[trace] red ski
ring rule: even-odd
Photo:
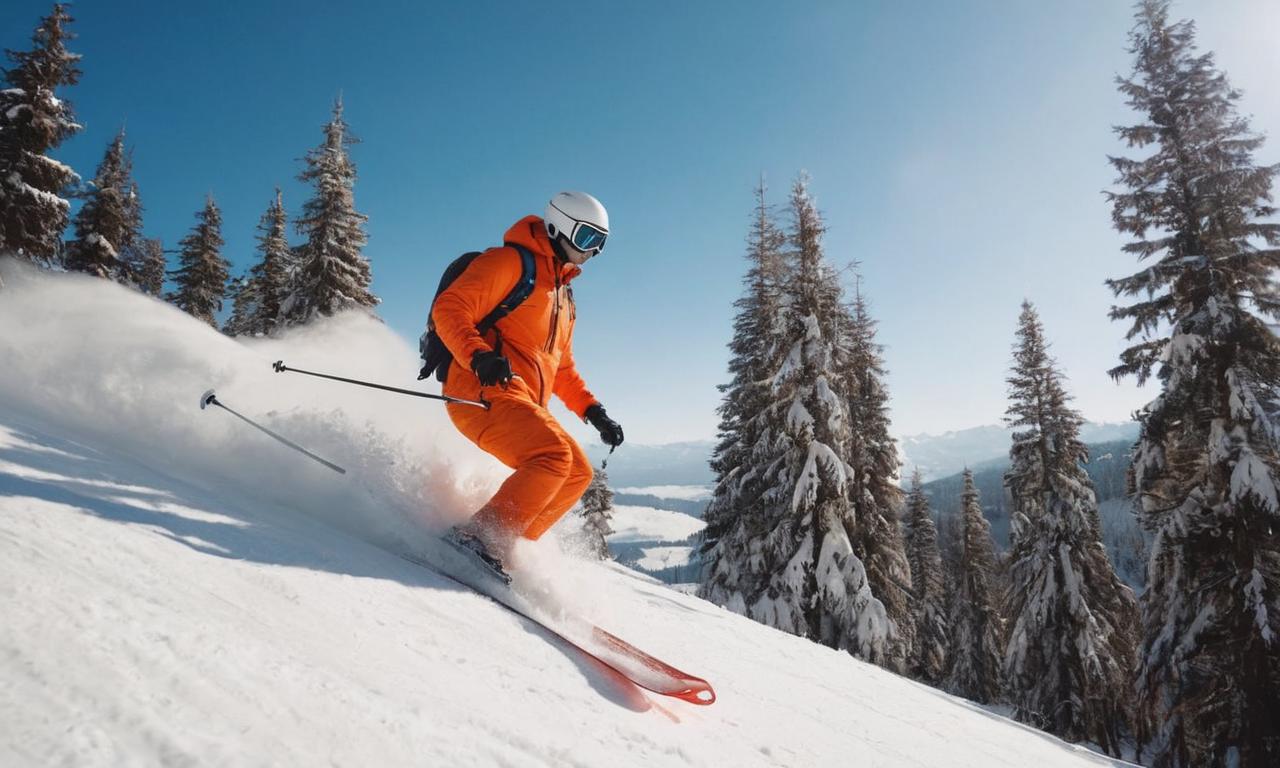
[[[710,684],[705,680],[677,669],[607,631],[585,620],[569,619],[558,626],[540,619],[521,596],[495,576],[485,576],[489,579],[484,585],[471,583],[448,572],[441,566],[418,557],[401,554],[402,558],[428,569],[491,600],[525,619],[533,622],[583,653],[593,658],[641,688],[661,695],[673,697],[698,705],[711,705],[717,697]]]
[[[716,694],[707,681],[684,672],[671,666],[601,628],[591,625],[592,640],[590,649],[567,638],[565,639],[646,690],[680,699],[697,705],[710,705],[716,700]]]

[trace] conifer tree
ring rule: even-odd
[[[281,321],[281,306],[286,297],[289,279],[289,270],[293,260],[293,253],[287,240],[287,219],[281,192],[277,187],[275,197],[260,221],[258,226],[259,262],[252,268],[251,277],[255,282],[258,294],[255,314],[251,319],[249,333],[263,335],[273,331]]]
[[[1169,21],[1167,0],[1142,0],[1131,36],[1134,72],[1118,86],[1142,121],[1116,130],[1129,146],[1146,150],[1145,157],[1111,157],[1122,189],[1110,195],[1114,227],[1133,238],[1124,249],[1147,264],[1139,273],[1108,282],[1118,296],[1133,297],[1134,303],[1111,310],[1113,319],[1130,321],[1129,346],[1111,375],[1146,381],[1154,371],[1162,391],[1139,415],[1142,427],[1131,470],[1140,520],[1153,537],[1146,589],[1142,597],[1143,635],[1139,656],[1138,704],[1156,725],[1149,758],[1156,767],[1280,765],[1280,602],[1279,488],[1280,341],[1266,323],[1280,317],[1274,274],[1280,263],[1280,226],[1272,221],[1271,185],[1280,167],[1256,165],[1252,155],[1264,142],[1236,110],[1240,95],[1215,66],[1213,55],[1196,53],[1194,24]]]
[[[595,471],[591,482],[582,497],[583,532],[592,554],[600,560],[611,559],[607,538],[613,531],[610,525],[612,515],[614,494],[608,484],[606,469],[602,468]]]
[[[843,360],[835,365],[840,372],[837,386],[848,404],[850,423],[846,456],[853,473],[849,491],[855,522],[854,549],[863,562],[870,590],[886,609],[887,635],[882,652],[867,659],[900,674],[906,673],[914,642],[915,624],[911,609],[911,573],[898,513],[902,506],[902,491],[896,483],[900,466],[896,443],[891,436],[882,348],[876,341],[876,325],[860,286],[860,277],[854,300],[844,320],[844,337],[841,342]]]
[[[717,475],[713,495],[704,516],[707,525],[700,537],[704,565],[699,595],[744,614],[747,606],[763,588],[763,574],[753,566],[753,551],[763,530],[763,492],[772,486],[780,466],[778,452],[771,447],[779,432],[768,407],[774,402],[771,374],[776,368],[780,327],[780,293],[783,280],[783,250],[786,240],[766,203],[764,181],[756,188],[756,204],[747,241],[748,270],[744,279],[744,294],[735,303],[734,335],[729,345],[731,382],[721,386],[719,438],[710,464]]]
[[[197,214],[197,225],[180,243],[180,266],[172,275],[177,289],[168,296],[169,300],[184,311],[216,328],[216,313],[221,310],[227,287],[229,264],[221,254],[223,240],[220,233],[221,216],[212,196],[208,196],[205,207]]]
[[[289,293],[281,308],[287,324],[305,323],[320,315],[327,316],[346,309],[359,308],[372,309],[379,301],[369,290],[371,279],[370,264],[361,252],[368,239],[363,229],[368,217],[355,210],[353,191],[357,171],[349,156],[348,148],[357,141],[349,133],[343,117],[342,100],[337,99],[331,120],[324,127],[325,138],[321,145],[309,152],[304,159],[306,167],[298,179],[314,185],[314,196],[304,204],[302,216],[296,223],[297,232],[306,240],[298,249],[296,270],[292,275]]]
[[[81,73],[78,67],[80,55],[69,52],[65,44],[76,36],[66,28],[74,21],[63,4],[55,4],[50,15],[42,18],[33,35],[33,49],[25,52],[6,50],[6,56],[14,66],[3,73],[9,88],[0,90],[0,253],[11,253],[39,263],[49,263],[59,258],[70,207],[63,191],[80,180],[70,168],[45,154],[82,129],[75,121],[70,104],[55,95],[59,87],[76,84]]]
[[[167,264],[162,242],[158,239],[148,239],[144,238],[139,241],[131,256],[129,270],[138,289],[149,295],[160,297],[163,290],[163,284],[167,269]]]
[[[256,311],[257,303],[256,291],[249,275],[243,275],[231,279],[227,287],[227,295],[232,301],[232,312],[223,326],[223,332],[230,336],[246,335],[251,318]]]
[[[840,354],[838,342],[843,310],[837,276],[824,256],[821,239],[824,227],[803,175],[793,186],[790,201],[792,224],[788,239],[794,264],[782,289],[782,345],[768,409],[780,461],[763,496],[762,532],[750,549],[768,580],[747,606],[749,615],[764,623],[867,658],[879,658],[884,652],[889,627],[883,605],[872,595],[861,560],[854,551],[855,521],[849,495],[854,472],[843,458],[847,454],[850,423],[847,403],[838,396],[832,376]]]
[[[913,615],[916,631],[908,672],[914,678],[931,685],[938,685],[946,672],[950,639],[950,629],[943,566],[937,540],[937,532],[919,470],[915,469],[912,478],[912,486],[906,502],[907,512],[906,546],[911,573]]]
[[[959,581],[955,587],[953,599],[951,663],[943,686],[950,692],[980,703],[998,702],[1002,694],[1001,659],[1005,643],[1002,619],[997,609],[995,591],[991,582],[996,563],[989,523],[983,514],[972,471],[965,468],[962,498],[962,547],[959,566]]]
[[[962,562],[963,558],[964,526],[963,503],[960,508],[951,512],[940,510],[937,519],[938,547],[942,565],[948,635],[946,666],[942,679],[938,685],[944,688],[952,665],[952,654],[955,647],[955,628],[954,623],[958,610],[958,599],[963,577]]]
[[[125,134],[123,128],[110,143],[88,191],[84,203],[75,216],[75,238],[68,246],[65,262],[67,268],[122,282],[136,282],[132,272],[132,258],[140,240],[141,208],[136,186],[131,174],[132,160],[124,145]]]
[[[1004,604],[1012,625],[1004,659],[1006,687],[1017,718],[1072,741],[1093,741],[1110,754],[1119,754],[1121,736],[1129,719],[1126,697],[1116,694],[1128,688],[1135,659],[1132,631],[1137,609],[1131,592],[1117,577],[1101,540],[1095,491],[1082,465],[1089,458],[1079,433],[1085,419],[1067,405],[1070,399],[1044,336],[1043,328],[1034,307],[1024,300],[1014,350],[1014,362],[1008,380],[1010,401],[1005,422],[1015,429],[1005,481],[1012,500],[1010,579]]]
[[[233,303],[232,315],[224,327],[224,332],[232,336],[246,335],[255,336],[270,334],[281,322],[281,305],[288,289],[289,269],[293,256],[286,238],[286,216],[280,191],[277,187],[275,198],[259,221],[257,239],[260,258],[247,274],[233,281],[231,288]]]

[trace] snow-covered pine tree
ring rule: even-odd
[[[149,295],[160,297],[163,290],[163,284],[167,269],[166,257],[161,240],[144,238],[138,241],[130,259],[130,272],[138,289]]]
[[[591,553],[600,560],[612,559],[606,537],[613,532],[610,523],[612,515],[614,494],[608,484],[607,472],[603,468],[596,470],[588,487],[582,496],[583,534]]]
[[[765,586],[748,605],[748,614],[758,621],[867,658],[883,657],[889,627],[884,607],[872,594],[862,562],[854,551],[855,523],[849,497],[853,471],[846,461],[850,424],[847,402],[837,394],[838,383],[832,379],[838,361],[842,306],[838,277],[824,256],[821,240],[824,226],[819,212],[809,194],[807,177],[802,175],[793,186],[790,202],[793,221],[789,237],[794,263],[782,291],[783,341],[769,409],[782,462],[763,496],[763,537],[749,555],[760,560],[756,570],[768,576]]]
[[[216,313],[221,310],[227,287],[229,264],[221,254],[223,240],[220,233],[221,214],[210,194],[204,207],[197,215],[197,224],[190,233],[180,241],[179,268],[172,273],[177,289],[166,297],[182,310],[216,328]]]
[[[303,158],[307,165],[298,179],[314,185],[314,196],[305,203],[295,228],[305,241],[297,250],[297,263],[282,310],[286,324],[306,323],[319,315],[327,316],[349,308],[372,309],[380,300],[369,291],[371,272],[369,262],[361,252],[368,239],[363,229],[368,217],[355,210],[353,191],[357,171],[349,156],[348,147],[357,142],[348,132],[343,116],[343,106],[340,97],[335,103],[332,119],[324,126],[325,140]]]
[[[1011,465],[1003,480],[1011,495],[1011,549],[1005,613],[1012,622],[1004,661],[1005,684],[1017,718],[1071,741],[1091,741],[1110,754],[1119,754],[1120,740],[1130,719],[1127,697],[1118,694],[1130,688],[1135,657],[1134,627],[1137,608],[1131,591],[1117,577],[1102,542],[1095,491],[1082,465],[1089,457],[1079,433],[1085,419],[1072,408],[1059,370],[1050,355],[1040,319],[1030,301],[1023,302],[1016,337],[1013,365],[1008,379],[1010,403],[1004,421],[1015,430],[1010,453]]]
[[[839,392],[847,402],[851,422],[845,457],[852,470],[849,494],[854,516],[854,549],[863,563],[871,592],[884,606],[888,620],[884,651],[866,658],[899,674],[906,673],[914,642],[915,622],[911,608],[911,573],[899,517],[903,496],[897,481],[900,463],[895,442],[891,436],[882,348],[876,341],[876,324],[872,317],[858,277],[854,300],[842,320],[841,359],[837,364]]]
[[[963,516],[962,512],[949,511],[941,508],[937,517],[938,547],[943,564],[944,576],[944,583],[948,585],[948,589],[958,582],[958,578],[952,578],[958,572],[963,546]]]
[[[766,202],[763,179],[755,191],[756,201],[747,242],[748,270],[744,279],[744,293],[735,303],[734,335],[729,345],[731,382],[721,386],[719,437],[710,465],[717,475],[713,495],[704,516],[707,525],[700,537],[704,565],[698,594],[704,598],[742,614],[763,587],[757,554],[765,527],[762,508],[764,491],[773,485],[780,463],[772,445],[782,428],[770,407],[775,399],[771,380],[781,340],[780,292],[784,274],[782,250],[787,242]]]
[[[141,206],[131,171],[132,160],[124,145],[125,133],[123,128],[110,143],[93,179],[82,206],[74,218],[75,238],[68,245],[65,260],[66,269],[84,272],[104,278],[130,283],[138,281],[132,274],[132,257],[141,237]]]
[[[245,335],[251,318],[256,313],[257,301],[256,289],[249,274],[230,279],[227,288],[227,297],[231,300],[232,308],[230,315],[223,326],[223,332],[230,336]]]
[[[948,627],[948,639],[946,667],[937,687],[944,687],[953,662],[951,656],[955,647],[955,628],[953,623],[958,612],[958,603],[963,571],[961,563],[963,559],[964,526],[963,505],[958,509],[952,510],[940,509],[937,517],[938,545],[943,575],[945,614]]]
[[[992,576],[997,566],[989,523],[983,515],[979,494],[975,486],[972,471],[965,468],[962,498],[962,549],[959,566],[959,583],[955,586],[951,621],[952,641],[950,652],[950,667],[943,686],[954,694],[982,703],[991,703],[1000,699],[1002,693],[1001,660],[1005,646],[1003,622],[997,608],[995,591],[992,584]]]
[[[0,90],[0,253],[16,254],[39,263],[49,263],[59,258],[69,213],[69,202],[60,195],[80,179],[70,168],[46,155],[78,130],[70,104],[54,95],[60,86],[75,85],[81,73],[77,66],[81,55],[67,51],[66,42],[76,36],[66,28],[74,21],[63,4],[55,4],[51,14],[41,20],[33,35],[33,49],[25,52],[6,50],[6,56],[14,66],[3,72],[9,88]]]
[[[281,305],[288,289],[289,271],[293,261],[293,254],[287,241],[286,232],[287,221],[281,191],[277,187],[275,197],[259,221],[257,239],[260,258],[247,274],[233,281],[230,290],[234,310],[224,327],[224,332],[232,336],[257,336],[270,334],[281,323]]]
[[[1118,296],[1135,297],[1135,303],[1112,309],[1112,318],[1132,322],[1127,338],[1136,339],[1111,374],[1146,381],[1154,370],[1162,392],[1138,414],[1142,427],[1131,470],[1141,523],[1154,537],[1142,606],[1143,636],[1139,656],[1138,703],[1156,725],[1149,758],[1155,767],[1280,765],[1280,546],[1277,478],[1280,474],[1280,341],[1265,320],[1280,318],[1280,302],[1273,276],[1280,265],[1280,225],[1274,223],[1270,189],[1280,166],[1257,166],[1252,154],[1264,144],[1237,110],[1240,93],[1232,88],[1210,54],[1197,54],[1192,22],[1169,22],[1167,0],[1142,0],[1130,38],[1136,67],[1118,86],[1142,121],[1116,130],[1129,146],[1148,150],[1144,158],[1111,157],[1122,191],[1111,194],[1114,227],[1134,238],[1124,249],[1148,264],[1141,272],[1108,282]]]
[[[914,678],[931,685],[939,685],[946,671],[950,639],[950,623],[948,615],[943,567],[937,540],[937,532],[919,470],[913,472],[911,489],[906,502],[907,512],[906,549],[911,571],[912,607],[916,630],[908,672]]]
[[[293,262],[293,252],[287,240],[287,220],[281,190],[277,187],[275,197],[262,217],[258,226],[258,248],[261,260],[251,269],[251,279],[255,281],[257,293],[256,310],[249,323],[249,333],[257,335],[270,334],[281,322],[281,306],[288,288],[290,266]]]

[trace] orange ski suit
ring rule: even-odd
[[[521,276],[521,257],[513,247],[494,247],[481,254],[435,299],[432,316],[437,333],[454,357],[443,388],[445,395],[474,400],[482,394],[493,406],[488,410],[453,403],[446,406],[452,422],[468,439],[515,470],[475,517],[475,524],[536,540],[579,500],[592,478],[592,467],[583,450],[547,410],[553,393],[581,418],[596,401],[575,368],[571,345],[576,313],[569,282],[581,272],[580,267],[560,261],[553,250],[542,219],[531,214],[508,229],[503,240],[524,246],[535,256],[536,284],[530,296],[482,337],[476,325],[508,295]],[[509,360],[515,378],[506,386],[483,387],[469,366],[475,352],[494,350],[500,341],[500,352]]]

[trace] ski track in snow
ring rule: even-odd
[[[519,552],[524,568],[546,575],[547,606],[585,614],[620,636],[715,685],[720,700],[705,709],[644,693],[524,619],[392,553],[430,547],[431,533],[464,513],[503,473],[446,430],[447,419],[416,404],[276,377],[266,369],[273,356],[391,379],[412,377],[413,351],[382,326],[359,318],[337,318],[281,340],[240,345],[160,304],[99,280],[30,274],[4,263],[0,327],[23,329],[0,336],[0,688],[0,766],[77,765],[809,766],[854,760],[859,766],[1075,766],[1118,764],[824,647],[772,630],[619,567],[576,561],[549,539]],[[199,412],[196,397],[210,385],[229,403],[351,469],[344,479],[246,430],[225,414]]]

